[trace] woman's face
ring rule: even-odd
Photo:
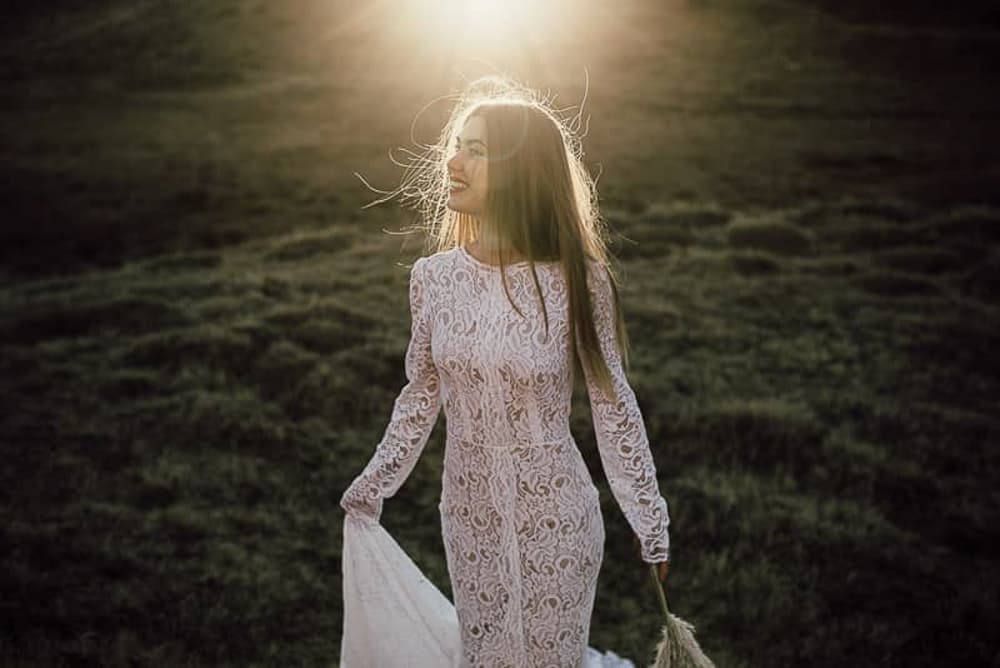
[[[452,148],[453,153],[447,164],[450,178],[448,208],[461,213],[478,216],[485,211],[487,192],[488,152],[485,120],[479,116],[471,116],[465,124]]]

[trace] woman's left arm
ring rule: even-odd
[[[417,259],[410,271],[409,296],[411,316],[411,335],[405,358],[405,370],[408,381],[397,396],[389,423],[368,464],[342,495],[339,505],[350,513],[357,513],[377,521],[381,515],[383,499],[392,497],[402,485],[413,469],[431,433],[441,409],[439,376],[431,354],[431,322],[426,275],[427,268],[426,257]]]
[[[669,560],[670,551],[668,506],[659,489],[656,470],[642,416],[633,391],[627,380],[616,341],[615,319],[616,311],[610,278],[603,266],[595,266],[592,276],[588,273],[596,329],[605,361],[611,373],[616,397],[612,397],[600,388],[584,364],[584,371],[599,454],[613,494],[640,543],[642,559],[648,563],[658,563]]]

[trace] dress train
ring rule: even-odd
[[[419,569],[387,531],[377,522],[348,512],[344,519],[342,566],[344,605],[344,619],[340,661],[340,668],[394,668],[468,668],[462,657],[459,624],[454,606]],[[635,668],[635,663],[610,651],[603,653],[592,647],[587,647],[582,668]]]

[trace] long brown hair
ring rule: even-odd
[[[562,268],[569,298],[569,330],[574,368],[579,371],[584,364],[599,387],[610,396],[616,397],[613,379],[602,354],[587,282],[587,260],[596,261],[596,271],[606,271],[614,299],[614,323],[618,350],[627,369],[629,344],[619,297],[618,282],[607,246],[605,225],[599,213],[596,184],[583,165],[580,139],[581,113],[564,122],[540,94],[504,78],[488,77],[472,82],[457,101],[436,145],[425,146],[423,155],[412,153],[400,187],[378,202],[397,196],[417,204],[427,233],[427,252],[443,251],[477,240],[481,223],[475,217],[448,209],[448,157],[458,135],[471,116],[483,117],[490,144],[486,216],[498,238],[501,275],[508,300],[519,314],[524,316],[510,298],[505,269],[509,250],[515,249],[529,264],[548,332],[548,316],[535,267],[535,261],[558,261]]]

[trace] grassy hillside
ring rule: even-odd
[[[932,665],[943,657],[982,665],[998,650],[991,629],[997,613],[998,432],[996,364],[998,312],[987,300],[996,280],[999,211],[972,207],[934,215],[897,200],[846,200],[751,216],[715,207],[659,204],[635,213],[611,212],[631,242],[655,232],[668,241],[638,245],[619,238],[629,283],[624,293],[637,355],[632,376],[673,513],[674,565],[669,582],[676,612],[694,620],[719,666],[845,665]],[[338,652],[340,493],[370,455],[400,386],[406,338],[405,268],[393,264],[395,241],[370,240],[350,228],[213,251],[168,256],[66,279],[29,282],[3,289],[3,365],[3,606],[7,655],[109,661],[120,655],[150,665],[320,665]],[[646,656],[657,630],[656,605],[599,467],[584,397],[577,396],[573,426],[602,491],[609,534],[591,642],[638,658]],[[414,474],[384,513],[384,524],[449,595],[436,511],[444,433],[440,423]],[[958,241],[957,229],[984,235],[981,245]]]
[[[295,229],[322,230],[359,220],[359,207],[373,197],[352,174],[359,170],[379,186],[389,186],[400,176],[385,155],[388,149],[409,144],[411,122],[419,140],[434,139],[447,105],[443,102],[418,110],[475,75],[498,68],[558,95],[562,107],[579,104],[589,74],[587,161],[601,179],[604,200],[618,205],[680,199],[744,209],[784,207],[847,194],[902,197],[937,207],[971,203],[998,204],[998,102],[996,96],[998,37],[982,30],[932,32],[855,24],[790,3],[745,0],[594,3],[576,19],[564,17],[522,52],[458,50],[448,54],[446,37],[404,21],[386,3],[368,8],[346,0],[302,0],[286,3],[197,1],[181,3],[123,2],[80,3],[62,0],[63,11],[31,10],[0,29],[0,147],[0,199],[6,206],[0,241],[0,264],[12,277],[75,272],[169,252],[214,249]],[[373,235],[382,220],[363,218]]]
[[[56,3],[47,14],[24,6],[0,46],[3,232],[0,305],[0,663],[7,665],[331,666],[339,655],[341,493],[372,454],[402,384],[407,333],[406,266],[419,253],[420,239],[384,234],[406,222],[393,206],[359,211],[370,197],[350,172],[391,183],[385,149],[406,143],[415,111],[458,80],[430,51],[377,49],[404,39],[369,12],[344,23],[349,4],[205,2],[182,3]],[[702,644],[720,667],[992,665],[1000,653],[994,630],[1000,615],[1000,452],[997,285],[1000,260],[996,101],[981,92],[996,80],[985,64],[996,54],[997,36],[856,25],[796,3],[625,3],[616,16],[539,46],[535,61],[511,59],[506,68],[576,100],[585,64],[591,75],[588,163],[603,170],[601,190],[626,279],[623,296],[634,352],[632,378],[672,513],[673,563],[666,587],[673,611],[696,624]],[[660,631],[656,600],[600,468],[585,396],[576,396],[572,426],[602,495],[608,537],[589,644],[646,662]],[[382,523],[450,597],[437,511],[445,427],[441,421],[411,477],[385,510]],[[432,108],[416,126],[430,133],[442,110]]]

